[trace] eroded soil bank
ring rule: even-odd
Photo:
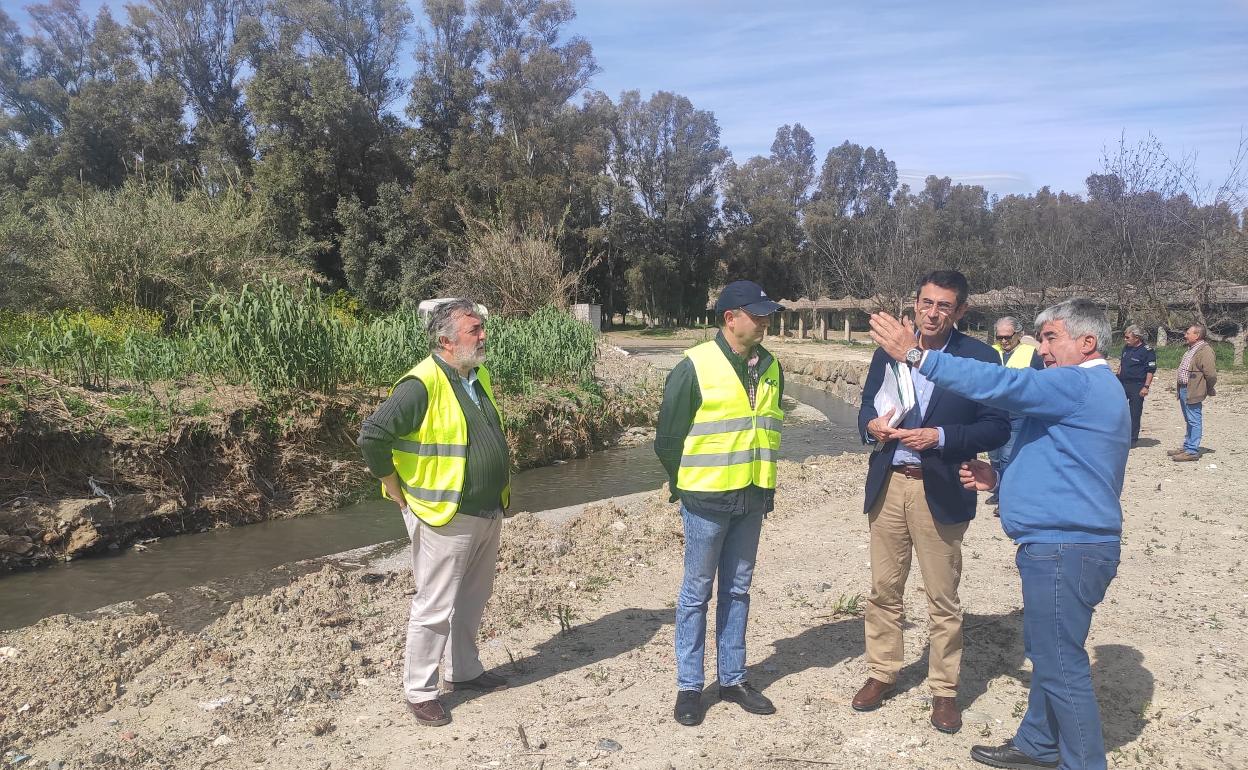
[[[354,444],[360,422],[384,397],[384,391],[365,389],[262,400],[244,389],[186,382],[146,392],[120,385],[105,393],[74,387],[37,374],[9,372],[0,381],[5,409],[0,410],[0,558],[0,572],[80,557],[148,539],[328,510],[377,492]],[[591,387],[573,383],[540,387],[525,395],[502,393],[507,432],[518,470],[580,456],[616,441],[626,428],[653,424],[661,385],[650,368],[602,345],[596,381]]]

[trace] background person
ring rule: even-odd
[[[893,692],[903,661],[904,592],[913,554],[917,556],[927,598],[930,634],[927,682],[933,696],[930,721],[940,732],[958,732],[962,723],[956,700],[963,644],[962,627],[963,614],[958,591],[962,570],[961,540],[976,511],[976,493],[964,489],[959,479],[959,465],[979,452],[999,448],[1009,437],[1008,415],[998,409],[977,404],[929,381],[916,369],[902,367],[901,376],[912,376],[917,404],[896,428],[887,427],[889,415],[877,415],[873,403],[891,359],[883,349],[876,349],[864,386],[858,420],[863,442],[884,444],[870,456],[864,501],[870,533],[871,589],[864,613],[868,679],[850,702],[855,711],[876,710]],[[998,365],[999,358],[989,346],[956,330],[956,324],[966,312],[967,278],[957,271],[939,269],[918,280],[914,307],[919,329],[911,328],[910,345]]]
[[[714,309],[722,327],[714,340],[690,348],[667,378],[656,434],[655,451],[668,474],[672,500],[680,499],[685,542],[684,573],[677,600],[675,630],[677,696],[673,715],[679,724],[691,726],[701,723],[707,611],[713,588],[717,596],[716,625],[717,668],[720,698],[758,715],[775,713],[774,704],[747,682],[745,638],[750,604],[750,590],[762,522],[774,506],[776,463],[781,438],[783,377],[778,360],[761,345],[772,313],[781,308],[755,282],[737,281],[724,287]]]
[[[1175,462],[1189,462],[1200,460],[1200,447],[1203,430],[1203,403],[1205,399],[1216,395],[1216,355],[1206,339],[1208,329],[1202,324],[1193,324],[1185,330],[1184,339],[1188,349],[1181,360],[1177,375],[1178,390],[1177,395],[1186,426],[1184,443],[1182,447],[1169,453]]]
[[[1021,341],[1022,329],[1015,317],[1007,316],[997,320],[994,330],[995,341],[993,348],[999,356],[1002,364],[1008,368],[1023,368],[1044,369],[1044,363],[1038,352],[1038,346]],[[1004,474],[1022,421],[1021,416],[1011,415],[1011,436],[1003,446],[988,453],[993,466],[999,476]],[[998,495],[994,492],[985,502],[990,505],[999,503]]]
[[[1128,404],[1131,423],[1131,443],[1133,447],[1138,443],[1144,399],[1149,394],[1157,366],[1155,349],[1146,344],[1145,333],[1138,325],[1130,325],[1124,330],[1123,339],[1124,345],[1120,359],[1118,378],[1122,385]]]

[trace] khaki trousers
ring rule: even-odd
[[[417,592],[412,601],[407,632],[404,677],[405,698],[413,704],[437,698],[439,663],[445,680],[453,682],[473,679],[485,671],[478,654],[476,639],[486,602],[491,595],[503,520],[501,513],[490,518],[457,514],[443,527],[431,527],[410,513],[403,513],[412,544],[411,561]]]
[[[928,684],[933,696],[956,697],[963,645],[962,623],[963,615],[958,594],[962,565],[961,543],[969,522],[947,525],[935,521],[926,502],[923,481],[889,471],[883,491],[869,512],[872,585],[865,612],[865,635],[869,677],[891,684],[895,682],[903,663],[904,590],[911,564],[911,552],[917,555],[928,603],[929,621],[929,659]]]

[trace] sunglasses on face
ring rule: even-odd
[[[1000,341],[1005,341],[1013,338],[1017,334],[1015,333],[1005,335],[996,335],[996,339]]]

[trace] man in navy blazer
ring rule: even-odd
[[[903,661],[903,596],[913,554],[917,556],[927,596],[930,628],[928,685],[932,694],[931,724],[939,730],[952,734],[961,728],[961,716],[955,699],[962,653],[962,612],[958,591],[961,574],[961,541],[976,510],[976,493],[964,488],[959,477],[960,464],[1005,444],[1011,432],[1008,413],[979,404],[932,385],[913,365],[901,364],[899,375],[912,377],[917,404],[896,427],[888,427],[889,414],[878,415],[873,403],[892,358],[882,349],[876,349],[864,387],[858,421],[864,443],[877,445],[870,458],[864,505],[869,520],[872,585],[865,612],[865,638],[869,678],[852,700],[853,708],[862,712],[878,708],[893,692]],[[940,270],[925,275],[917,284],[915,310],[919,350],[934,349],[999,365],[1000,358],[991,347],[958,331],[955,326],[967,310],[968,283],[958,271]]]

